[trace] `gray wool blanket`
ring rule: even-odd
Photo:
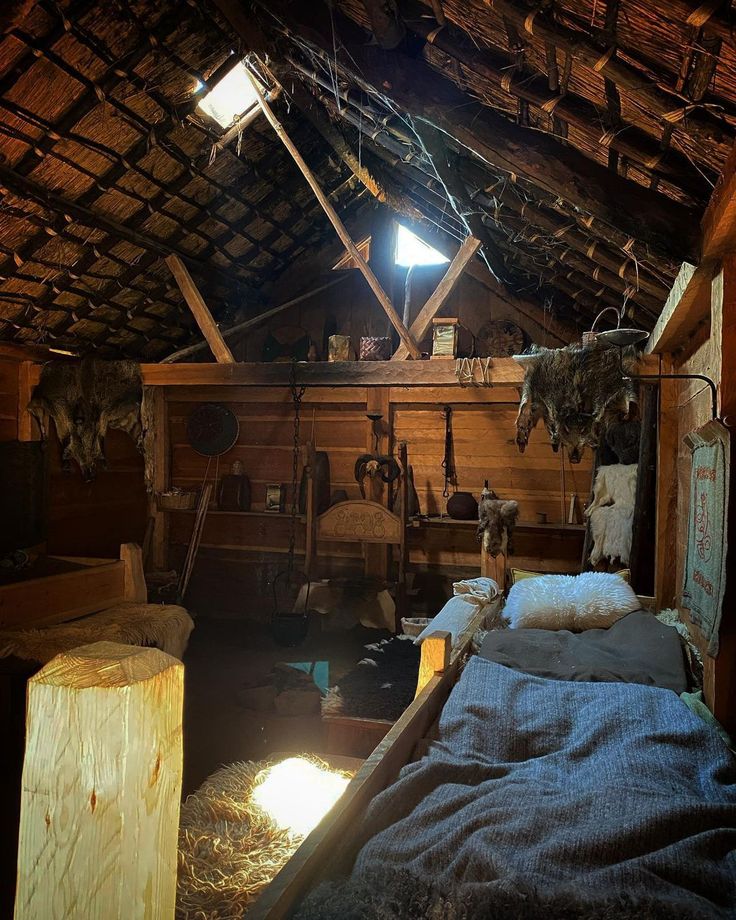
[[[715,732],[689,711],[672,691],[629,684],[563,682],[531,676],[473,657],[450,696],[441,717],[439,737],[422,760],[405,767],[396,781],[372,802],[362,832],[362,845],[349,880],[328,883],[314,891],[299,914],[305,917],[409,917],[456,918],[504,917],[719,918],[736,916],[736,761]]]

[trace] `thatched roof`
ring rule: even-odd
[[[333,232],[293,162],[261,117],[227,144],[220,127],[195,107],[203,92],[243,55],[254,51],[283,87],[277,114],[346,221],[379,196],[425,236],[459,240],[470,231],[483,240],[483,258],[508,289],[585,326],[604,305],[625,306],[636,323],[652,327],[682,259],[697,261],[697,224],[732,145],[736,124],[736,53],[728,3],[697,4],[688,0],[554,0],[534,5],[518,0],[404,0],[400,3],[340,0],[336,4],[210,0],[117,2],[89,0],[19,0],[6,9],[0,56],[0,338],[157,359],[199,337],[162,257],[173,251],[183,257],[219,322],[237,321],[269,305],[269,288],[296,260],[333,239]]]

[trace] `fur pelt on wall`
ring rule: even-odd
[[[590,562],[594,565],[606,557],[610,562],[618,558],[623,564],[628,564],[631,550],[633,518],[635,502],[638,465],[634,464],[615,464],[602,466],[597,470],[593,493],[593,500],[584,514],[589,517],[593,546],[590,556]]]
[[[517,421],[517,445],[522,453],[525,449],[532,430],[541,419],[550,435],[553,450],[557,451],[561,443],[567,448],[571,463],[580,463],[585,446],[596,448],[609,424],[626,418],[635,399],[634,383],[621,374],[618,349],[598,345],[586,346],[576,344],[557,349],[535,347],[531,353],[518,359],[526,368]],[[634,358],[634,350],[626,350],[623,367],[630,369]]]
[[[132,361],[104,361],[96,359],[85,359],[81,362],[50,362],[43,367],[39,384],[35,387],[27,410],[38,420],[42,438],[48,437],[48,418],[53,419],[61,445],[64,464],[68,469],[72,461],[76,461],[85,482],[93,479],[98,464],[104,464],[104,438],[109,428],[121,429],[131,435],[139,450],[143,451],[143,428],[141,419],[142,382],[139,364]]]
[[[513,552],[513,545],[512,536],[519,512],[518,503],[512,500],[487,498],[481,500],[479,504],[479,520],[477,532],[478,539],[482,541],[483,549],[495,559],[502,552],[506,557]]]

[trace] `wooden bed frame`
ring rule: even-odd
[[[147,595],[141,549],[136,543],[121,544],[119,559],[79,557],[48,557],[75,564],[78,568],[58,574],[20,580],[0,586],[0,629],[36,628],[66,622],[108,608],[125,601],[146,603]]]
[[[442,630],[441,613],[433,623],[439,628],[424,640],[421,647],[421,662],[415,699],[365,761],[334,808],[305,840],[248,913],[249,920],[281,920],[288,917],[304,896],[329,872],[348,870],[356,854],[360,819],[372,799],[395,779],[402,767],[423,754],[422,743],[426,741],[472,649],[472,638],[492,609],[474,607],[469,604],[468,619],[454,644],[450,632]],[[639,596],[643,607],[652,606],[653,597]]]

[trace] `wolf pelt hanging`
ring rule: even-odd
[[[596,449],[608,425],[628,417],[636,398],[634,382],[622,375],[618,349],[597,345],[584,346],[577,344],[558,349],[536,348],[529,354],[516,358],[526,368],[517,421],[517,446],[522,453],[525,449],[531,432],[541,418],[549,434],[553,450],[558,451],[560,444],[567,448],[570,461],[579,464],[586,446]],[[632,371],[635,355],[633,349],[626,349],[622,357],[625,371]]]
[[[87,358],[80,362],[54,362],[44,365],[27,410],[37,419],[43,440],[48,436],[48,418],[53,419],[62,450],[62,458],[65,469],[69,469],[72,460],[76,461],[85,482],[94,479],[98,464],[105,465],[104,438],[111,427],[128,433],[146,457],[146,481],[149,488],[152,479],[150,465],[152,454],[145,443],[153,428],[146,422],[151,400],[145,401],[140,366],[134,361],[105,361]]]
[[[495,559],[501,553],[507,557],[513,553],[513,533],[519,512],[518,502],[511,500],[505,500],[493,497],[481,498],[479,505],[479,520],[477,534],[485,552]]]

